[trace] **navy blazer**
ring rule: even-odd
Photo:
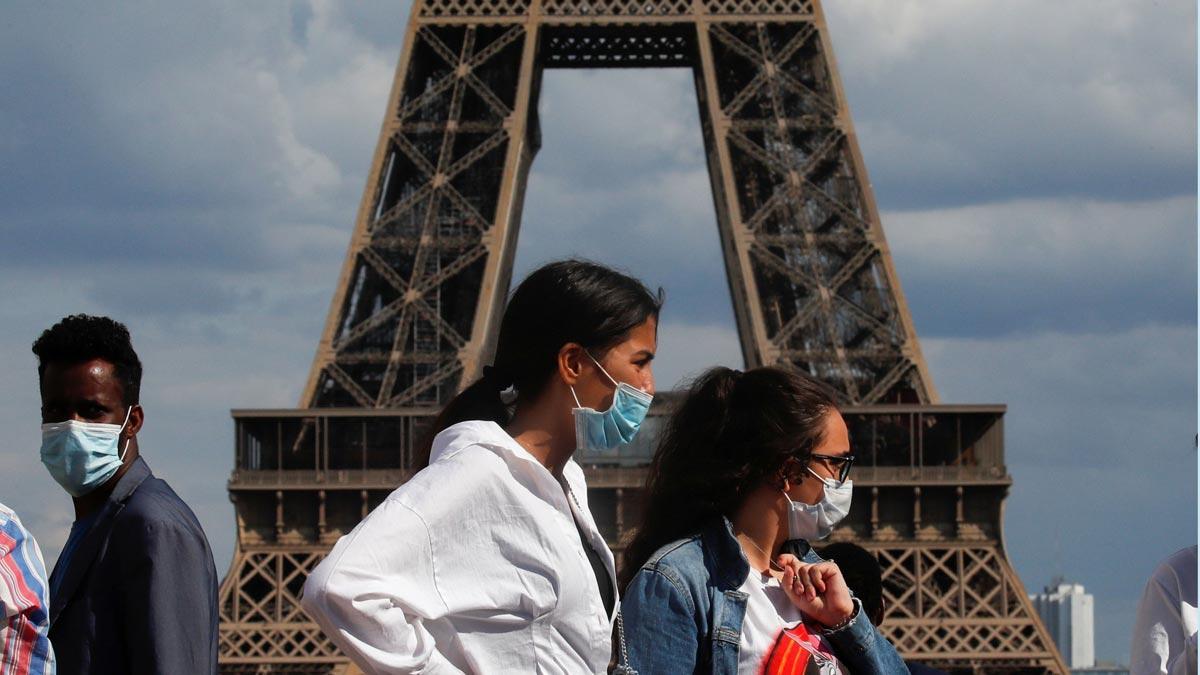
[[[155,477],[140,456],[119,480],[88,533],[82,538],[65,570],[58,594],[51,598],[50,633],[60,675],[88,675],[160,673],[166,675],[216,674],[217,670],[217,575],[208,542],[195,515],[166,482]]]

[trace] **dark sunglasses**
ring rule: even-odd
[[[819,454],[813,454],[809,456],[815,460],[821,460],[827,462],[838,471],[838,478],[839,482],[846,480],[849,474],[855,459],[854,455],[831,456]]]

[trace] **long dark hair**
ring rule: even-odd
[[[505,427],[511,419],[511,407],[502,399],[501,392],[513,387],[519,399],[533,400],[541,393],[557,367],[557,356],[564,344],[575,342],[588,349],[597,357],[626,338],[631,331],[651,318],[657,318],[662,305],[662,290],[654,294],[639,280],[594,262],[573,259],[549,263],[530,273],[518,287],[508,302],[501,324],[493,365],[485,368],[483,377],[457,395],[438,415],[418,450],[415,469],[427,466],[434,436],[451,425],[468,420],[491,420]]]
[[[742,372],[717,366],[697,378],[668,423],[649,468],[641,523],[623,555],[620,586],[625,587],[640,567],[660,546],[694,533],[714,517],[732,515],[749,493],[766,481],[776,481],[789,458],[807,462],[812,451],[822,440],[826,416],[838,406],[832,389],[809,377],[769,366]]]

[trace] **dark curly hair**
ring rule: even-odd
[[[78,314],[66,317],[42,333],[31,347],[38,360],[39,383],[49,363],[74,365],[99,358],[114,364],[116,376],[122,386],[122,403],[127,406],[136,405],[139,401],[142,364],[132,346],[129,332],[126,326],[110,318]]]
[[[813,449],[822,442],[827,414],[837,409],[836,396],[829,387],[806,375],[767,366],[743,372],[717,366],[698,377],[668,423],[649,469],[641,522],[623,555],[620,584],[623,588],[658,547],[694,534],[715,517],[732,515],[749,494],[767,481],[776,481],[790,458],[806,464]]]
[[[663,290],[653,293],[639,280],[600,264],[580,259],[569,259],[549,263],[531,272],[520,284],[508,302],[500,326],[493,366],[486,369],[483,377],[457,395],[438,415],[418,450],[414,465],[419,469],[427,465],[434,436],[449,426],[465,420],[492,420],[505,427],[510,421],[510,407],[503,402],[500,391],[511,385],[525,401],[535,399],[543,390],[556,370],[558,351],[567,343],[575,342],[590,350],[598,357],[626,338],[631,331],[651,318],[657,319],[663,302]]]

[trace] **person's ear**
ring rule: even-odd
[[[793,482],[789,479],[789,475],[786,465],[778,471],[776,477],[776,482],[778,486],[782,491],[787,492],[793,487]]]
[[[126,435],[131,437],[136,435],[140,430],[144,423],[144,412],[141,404],[134,404],[129,412],[129,419],[126,425]]]
[[[584,348],[577,343],[566,343],[559,351],[557,357],[558,373],[563,382],[569,386],[574,387],[581,376],[586,358]]]
[[[777,477],[778,484],[783,491],[787,492],[801,482],[805,478],[804,473],[796,470],[796,460],[789,458],[779,470]],[[798,475],[799,479],[794,478]]]

